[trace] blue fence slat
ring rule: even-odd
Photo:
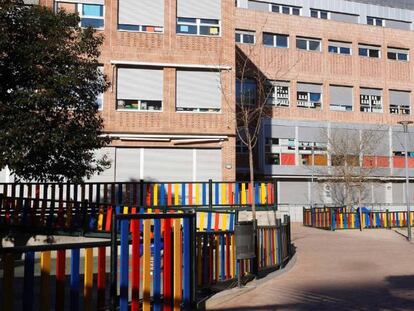
[[[160,192],[159,203],[161,206],[165,206],[166,204],[166,199],[165,186],[162,182],[160,185]]]
[[[161,311],[161,248],[161,223],[160,219],[154,219],[154,249],[153,276],[153,292],[154,300],[153,311]]]
[[[215,194],[214,198],[216,206],[217,205],[219,205],[220,201],[220,189],[219,185],[220,186],[218,182],[216,182],[215,185],[215,189],[214,193],[215,191],[214,195]]]
[[[129,251],[129,220],[120,220],[121,230],[121,234],[120,257],[120,311],[128,311],[128,286],[129,279],[128,281]]]
[[[34,252],[26,252],[25,254],[24,269],[24,276],[23,297],[23,301],[22,310],[27,311],[33,310],[33,294],[34,272],[34,261],[35,257]]]
[[[187,184],[183,183],[181,185],[181,203],[182,205],[186,205],[186,185]]]
[[[72,249],[71,251],[70,266],[70,309],[71,311],[75,311],[79,310],[79,301],[80,279],[79,275],[80,261],[80,249]]]
[[[259,189],[259,185],[256,183],[254,183],[255,191],[255,197],[254,199],[256,204],[259,204],[260,203],[259,198],[260,198]]]
[[[240,192],[239,183],[236,182],[235,185],[235,197],[234,204],[240,204]]]
[[[122,183],[118,183],[117,195],[116,204],[119,205],[123,203],[123,185]]]
[[[230,215],[229,230],[232,231],[234,230],[234,222],[235,214],[231,213]]]
[[[183,302],[184,310],[190,310],[191,304],[190,305],[191,299],[191,242],[190,235],[191,237],[190,226],[190,218],[184,218],[183,221]]]

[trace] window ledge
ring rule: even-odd
[[[221,40],[222,36],[221,34],[219,35],[208,35],[194,34],[190,34],[176,33],[177,36],[190,37],[196,37],[213,38],[220,38]]]
[[[162,110],[142,110],[126,109],[116,109],[116,112],[125,112],[142,113],[161,113],[164,111]]]

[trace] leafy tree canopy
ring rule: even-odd
[[[26,6],[5,0],[0,0],[0,169],[7,165],[11,171],[21,179],[41,181],[79,181],[103,170],[108,163],[106,159],[95,159],[94,150],[103,147],[109,142],[107,138],[101,136],[103,128],[103,120],[97,113],[97,96],[109,87],[106,78],[99,69],[98,59],[103,38],[90,28],[84,29],[79,27],[79,16],[61,11],[55,14],[48,8],[41,6]]]

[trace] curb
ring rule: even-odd
[[[295,253],[289,262],[282,268],[270,273],[264,277],[260,279],[256,279],[249,283],[248,285],[241,288],[234,288],[220,292],[211,297],[204,302],[204,306],[199,310],[210,310],[212,311],[220,309],[220,305],[238,297],[253,290],[259,286],[275,278],[288,272],[293,268],[296,263],[297,258],[297,254]]]

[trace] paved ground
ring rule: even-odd
[[[290,270],[257,285],[251,291],[244,291],[241,295],[234,294],[225,299],[218,299],[216,304],[214,300],[208,305],[210,310],[359,310],[414,310],[414,244],[408,243],[402,235],[390,230],[339,231],[333,232],[293,225],[293,242],[297,249],[296,262]]]

